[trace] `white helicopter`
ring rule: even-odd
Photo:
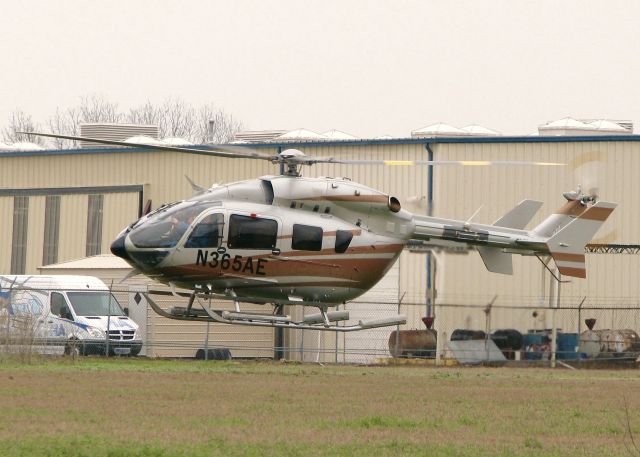
[[[214,150],[142,144],[63,135],[32,133],[42,136],[149,149],[185,152],[221,157],[269,161],[284,168],[283,174],[233,183],[208,189],[195,186],[197,195],[189,199],[165,205],[143,216],[121,232],[111,246],[111,251],[131,264],[134,270],[162,283],[192,291],[187,307],[175,307],[168,313],[147,296],[148,302],[157,313],[171,319],[205,321],[232,324],[340,331],[345,332],[407,323],[404,315],[346,325],[337,324],[350,318],[348,311],[331,311],[327,309],[354,299],[374,286],[396,261],[405,245],[411,241],[427,244],[458,243],[477,248],[488,271],[512,275],[512,254],[552,257],[562,275],[584,278],[586,274],[584,248],[617,205],[583,193],[580,189],[564,194],[566,203],[531,231],[523,230],[543,203],[526,199],[491,225],[412,214],[402,208],[397,198],[347,179],[337,178],[305,178],[300,175],[301,167],[319,163],[409,165],[524,163],[520,162],[491,162],[344,160],[309,156],[298,150],[288,149],[277,155],[263,155],[235,146]],[[284,305],[316,306],[320,312],[295,321],[282,313]],[[240,311],[240,302],[274,305],[273,313],[249,313]],[[235,311],[214,310],[202,302],[209,298],[229,300],[235,302]],[[560,165],[532,162],[533,165]],[[192,307],[197,300],[202,309]]]

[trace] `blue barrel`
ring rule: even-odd
[[[523,336],[523,348],[525,352],[523,357],[527,360],[539,360],[543,357],[540,348],[543,342],[543,335],[536,333],[528,333]]]
[[[557,358],[560,360],[576,360],[578,355],[577,350],[580,342],[579,333],[559,333],[557,336]]]

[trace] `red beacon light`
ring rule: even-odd
[[[251,213],[250,216],[252,218],[257,218],[257,214],[253,213]]]

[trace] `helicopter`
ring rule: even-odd
[[[543,203],[526,199],[491,225],[451,219],[414,214],[404,209],[396,197],[344,178],[302,177],[302,167],[322,163],[384,165],[451,165],[526,164],[548,166],[563,164],[535,162],[343,160],[311,156],[295,149],[288,149],[274,155],[264,155],[242,146],[222,146],[212,150],[30,132],[35,135],[112,145],[200,154],[233,159],[264,160],[281,166],[281,173],[204,189],[189,180],[196,193],[194,197],[162,206],[144,215],[123,230],[111,244],[111,253],[129,262],[134,272],[170,286],[173,294],[189,297],[188,306],[164,310],[146,293],[147,302],[160,315],[172,319],[287,328],[327,330],[345,332],[405,324],[405,315],[345,324],[349,317],[348,311],[332,311],[328,309],[353,300],[374,286],[392,266],[408,243],[463,245],[477,249],[488,271],[504,274],[513,274],[512,258],[514,254],[535,256],[546,266],[545,258],[552,257],[560,275],[586,278],[584,248],[616,207],[615,203],[598,200],[597,195],[583,193],[581,189],[563,193],[566,203],[531,230],[524,230]],[[320,311],[296,321],[283,313],[285,304],[316,307]],[[240,303],[273,305],[272,313],[241,312]],[[235,311],[213,309],[205,303],[210,299],[231,300]],[[190,293],[176,292],[177,288],[190,290]]]

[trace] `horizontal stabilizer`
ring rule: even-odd
[[[477,249],[488,271],[498,273],[512,275],[513,271],[512,254],[503,252],[500,248],[481,246],[476,248]]]
[[[523,200],[514,208],[496,221],[495,221],[493,225],[503,227],[517,229],[524,229],[541,207],[543,203],[538,201],[530,200]]]
[[[582,278],[586,278],[586,270],[584,250],[586,246],[617,205],[613,203],[600,201],[588,208],[558,232],[547,240],[547,245],[550,253],[557,265],[559,272],[563,275]]]

